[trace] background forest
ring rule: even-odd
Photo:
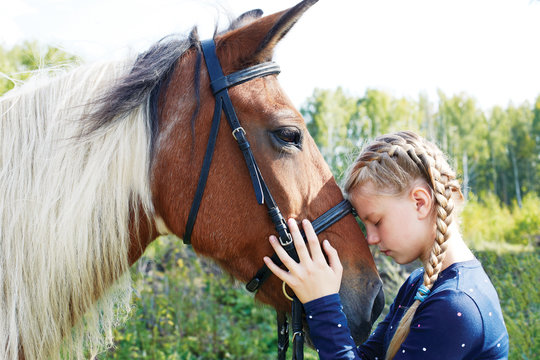
[[[540,352],[540,296],[536,287],[540,278],[540,95],[534,103],[511,104],[486,110],[478,108],[473,96],[466,94],[449,95],[439,92],[436,102],[419,93],[418,99],[398,98],[377,89],[367,90],[363,96],[352,96],[342,89],[315,89],[300,109],[316,142],[337,179],[341,178],[348,163],[366,140],[387,132],[406,129],[416,131],[437,143],[448,155],[462,182],[466,203],[463,210],[461,226],[464,238],[480,260],[497,289],[510,336],[510,359],[537,359]],[[136,292],[131,317],[116,332],[117,347],[101,355],[99,359],[275,359],[276,338],[273,310],[259,304],[254,304],[252,296],[209,261],[197,257],[175,237],[162,237],[156,241],[132,269]],[[0,48],[0,96],[30,76],[33,70],[46,68],[59,69],[81,63],[80,59],[55,48],[27,42],[9,49]],[[374,256],[385,284],[387,305],[391,302],[399,286],[410,271],[418,265],[400,266],[382,257],[374,250]],[[306,359],[317,359],[313,351],[307,350]]]

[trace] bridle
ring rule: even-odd
[[[185,244],[190,244],[192,233],[205,188],[215,147],[222,110],[232,130],[232,134],[243,154],[250,176],[258,204],[266,204],[268,212],[278,234],[279,242],[288,254],[298,262],[298,258],[289,229],[262,176],[252,152],[244,130],[239,121],[228,93],[228,88],[256,78],[280,73],[280,67],[275,62],[267,62],[255,65],[228,75],[224,75],[216,52],[214,40],[210,39],[200,42],[210,79],[210,85],[216,101],[209,138],[193,202],[189,214],[183,239]],[[293,360],[303,360],[303,351],[304,335],[302,321],[303,306],[295,295],[292,296]],[[355,212],[348,200],[344,200],[313,221],[312,224],[317,234],[323,231],[350,213]],[[284,360],[289,343],[289,334],[286,314],[278,311],[278,359]],[[264,264],[246,286],[247,290],[251,292],[256,292],[272,272]],[[270,258],[279,265],[283,265],[275,253]]]
[[[256,162],[247,139],[246,134],[239,121],[228,93],[228,88],[256,78],[280,73],[280,67],[275,62],[267,62],[255,65],[228,75],[224,75],[216,52],[214,40],[210,39],[200,42],[210,79],[210,85],[216,101],[213,116],[212,124],[194,199],[189,213],[183,240],[185,244],[191,244],[191,236],[205,188],[215,147],[222,110],[232,130],[232,134],[243,154],[250,176],[258,204],[266,204],[268,212],[278,234],[278,238],[281,245],[292,258],[299,261],[288,226],[272,196]],[[292,308],[293,360],[303,360],[303,352],[304,336],[302,318],[303,307],[297,297],[293,295]],[[323,231],[350,213],[355,212],[348,200],[344,200],[313,221],[312,224],[317,234]],[[289,343],[289,334],[286,314],[278,311],[277,315],[278,325],[278,360],[284,360]],[[271,273],[267,266],[263,265],[255,275],[246,285],[246,289],[251,292],[257,291]],[[279,265],[283,265],[275,253],[270,258]]]

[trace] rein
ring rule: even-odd
[[[266,204],[269,215],[277,232],[280,244],[295,261],[299,261],[289,229],[263,178],[252,152],[244,130],[239,121],[228,93],[228,88],[256,78],[280,73],[280,67],[275,62],[267,62],[255,65],[228,75],[224,75],[216,52],[214,40],[210,39],[200,42],[210,78],[210,85],[216,101],[208,142],[193,202],[189,214],[183,239],[185,244],[191,244],[191,237],[204,192],[216,143],[221,116],[223,111],[232,131],[232,135],[237,142],[246,163],[258,204]],[[293,356],[293,360],[302,360],[304,339],[303,324],[303,307],[297,296],[292,295],[292,304]],[[317,234],[323,231],[350,213],[354,214],[354,210],[348,200],[344,200],[313,221],[313,226]],[[289,333],[286,313],[277,311],[278,331],[278,360],[284,360],[289,344]],[[272,273],[265,264],[246,285],[246,289],[251,292],[256,292]],[[278,256],[274,253],[271,258],[278,265],[283,265]],[[305,241],[305,235],[302,230],[302,235]]]

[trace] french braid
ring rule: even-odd
[[[449,227],[452,221],[452,212],[454,208],[452,197],[453,192],[461,193],[454,172],[450,167],[443,153],[434,145],[413,132],[404,131],[378,137],[366,146],[352,165],[345,179],[345,192],[349,193],[353,189],[368,182],[372,183],[379,189],[397,194],[401,194],[411,188],[414,182],[420,179],[424,179],[431,189],[435,200],[436,224],[436,234],[429,258],[424,260],[424,270],[423,284],[426,288],[431,289],[439,275],[450,235]],[[387,350],[386,359],[392,359],[407,336],[409,332],[412,320],[420,301],[416,300],[404,315]]]

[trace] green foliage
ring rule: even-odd
[[[510,341],[509,359],[537,359],[540,352],[540,293],[537,288],[540,277],[540,268],[539,260],[540,252],[538,248],[534,251],[499,254],[493,251],[476,252],[476,257],[480,260],[498,293]]]
[[[81,61],[79,58],[64,51],[58,48],[49,46],[40,46],[37,42],[27,41],[20,45],[16,45],[8,51],[0,46],[0,95],[8,91],[18,84],[29,78],[34,70],[51,69],[57,69],[73,65]]]
[[[343,89],[339,88],[335,91],[331,91],[315,89],[313,95],[308,102],[305,108],[301,109],[303,116],[309,119],[307,126],[310,133],[317,144],[323,156],[329,164],[331,168],[341,173],[345,171],[345,168],[348,162],[348,149],[356,145],[350,140],[356,138],[350,134],[348,127],[349,123],[360,116],[359,112],[359,108],[356,100],[346,95]]]
[[[520,207],[524,196],[529,193],[540,194],[540,157],[540,96],[534,106],[525,103],[518,106],[510,105],[505,109],[497,106],[487,113],[478,108],[474,99],[463,94],[448,97],[440,91],[437,107],[430,103],[426,96],[420,95],[417,101],[404,98],[395,98],[381,91],[370,89],[360,98],[348,95],[340,88],[333,90],[316,89],[301,109],[309,128],[320,148],[325,159],[331,166],[336,176],[341,177],[350,159],[364,140],[389,132],[406,129],[415,131],[435,142],[450,158],[453,166],[461,177],[465,195],[493,193],[502,201],[510,205],[514,199]]]
[[[523,248],[531,249],[538,245],[540,238],[540,198],[535,193],[529,193],[525,197],[520,208],[515,201],[512,206],[508,206],[503,203],[493,194],[487,194],[481,201],[474,195],[466,204],[461,215],[463,237],[469,245],[476,249],[498,249],[502,250],[510,248],[507,244],[519,245]]]
[[[192,250],[175,237],[162,237],[156,240],[132,270],[136,283],[137,296],[133,299],[134,309],[129,321],[122,327],[116,330],[114,335],[116,347],[97,357],[101,359],[276,359],[277,339],[274,309],[254,303],[253,296],[244,289],[242,284],[238,284],[222,273],[220,269],[210,262],[196,257]],[[306,350],[306,360],[317,358],[312,350]]]

